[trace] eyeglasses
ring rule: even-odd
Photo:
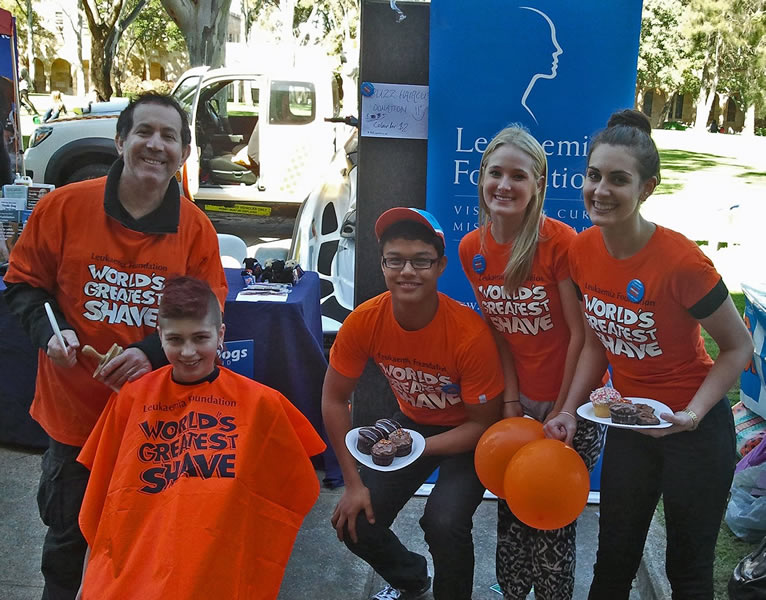
[[[415,270],[423,270],[430,269],[439,259],[419,257],[408,259],[397,257],[388,257],[390,258],[382,257],[383,267],[394,270],[402,270],[408,261]]]

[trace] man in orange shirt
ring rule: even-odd
[[[433,216],[424,211],[401,207],[384,212],[375,225],[382,256],[381,264],[388,291],[359,305],[346,319],[333,345],[323,391],[322,408],[327,431],[344,473],[345,490],[331,518],[338,535],[354,553],[370,564],[390,584],[373,598],[380,600],[418,598],[427,592],[431,584],[425,557],[406,549],[389,527],[400,509],[437,467],[441,470],[420,522],[434,562],[434,600],[470,600],[473,584],[472,517],[483,496],[484,488],[474,471],[473,452],[480,435],[501,416],[500,397],[504,388],[502,370],[492,334],[478,314],[437,291],[437,280],[445,269],[444,234]],[[400,408],[393,418],[405,428],[416,431],[426,437],[424,454],[404,469],[384,472],[357,466],[344,441],[351,424],[347,404],[367,361],[372,358],[387,378]]]
[[[42,571],[46,581],[43,599],[72,600],[79,587],[86,544],[76,523],[89,472],[75,460],[112,392],[126,381],[131,381],[167,362],[156,334],[158,304],[164,280],[177,275],[191,275],[209,282],[222,306],[226,296],[226,282],[219,258],[216,233],[206,215],[181,195],[174,176],[189,154],[191,137],[186,114],[173,98],[149,93],[128,106],[118,118],[116,143],[120,156],[105,178],[67,185],[47,195],[38,203],[11,254],[4,299],[40,349],[35,396],[30,412],[51,438],[44,457],[38,499],[40,515],[48,530],[43,548]],[[78,352],[82,343],[104,352],[115,342],[127,349],[103,368],[96,379],[92,375],[97,364]],[[47,320],[44,303],[50,303],[67,345],[61,345]]]

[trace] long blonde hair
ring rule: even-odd
[[[513,243],[512,250],[504,271],[504,289],[511,295],[530,275],[542,224],[544,219],[543,208],[547,183],[547,157],[542,147],[523,125],[513,123],[502,130],[492,139],[483,154],[481,162],[478,183],[479,207],[479,220],[481,247],[485,248],[485,240],[491,221],[488,207],[483,194],[483,184],[489,159],[492,153],[499,147],[506,144],[513,145],[531,158],[533,163],[535,183],[542,177],[541,185],[535,187],[535,191],[526,209],[521,229]]]

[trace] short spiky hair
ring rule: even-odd
[[[125,140],[129,134],[133,127],[133,115],[137,107],[143,104],[155,104],[168,107],[175,109],[181,119],[181,139],[183,147],[191,144],[191,133],[187,114],[177,101],[171,96],[152,92],[148,92],[141,95],[136,99],[131,101],[129,104],[119,115],[116,127],[116,132],[121,140]]]
[[[159,307],[159,317],[160,321],[167,319],[194,319],[202,321],[208,318],[218,327],[222,322],[220,306],[215,295],[206,281],[185,276],[168,279],[164,284],[163,293]]]

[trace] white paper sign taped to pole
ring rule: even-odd
[[[429,90],[428,86],[418,85],[364,82],[361,87],[362,109],[361,135],[368,137],[381,137],[415,139],[428,139],[428,120]]]

